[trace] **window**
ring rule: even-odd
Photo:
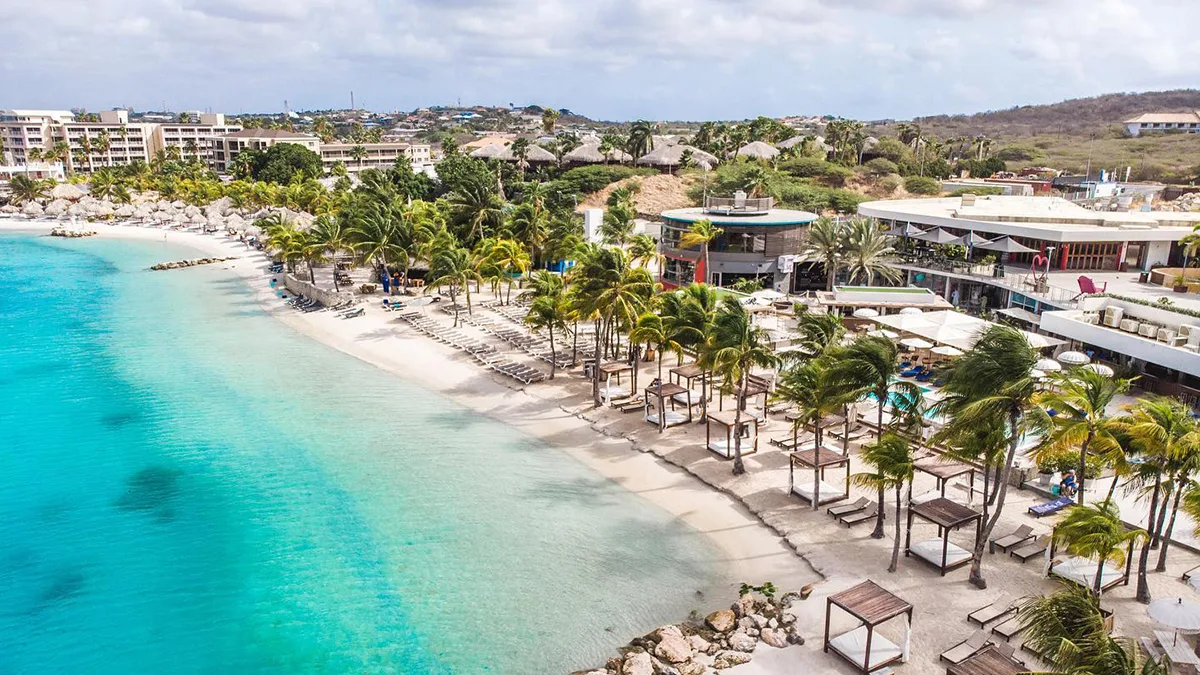
[[[1119,266],[1120,243],[1112,242],[1105,242],[1101,243],[1076,243],[1068,244],[1067,263],[1067,268],[1073,270],[1116,270]]]
[[[678,285],[685,285],[691,283],[695,280],[695,274],[696,264],[690,261],[667,258],[664,265],[662,279],[667,282]]]
[[[765,250],[766,234],[758,234],[733,232],[724,234],[715,242],[714,250],[736,253],[763,253]]]

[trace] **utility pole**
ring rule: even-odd
[[[354,92],[351,89],[350,94],[350,106],[351,110],[355,110]]]
[[[1089,142],[1089,151],[1085,179],[1086,180],[1090,178],[1090,169],[1092,158],[1093,144],[1095,137],[1094,133],[1090,135]]]

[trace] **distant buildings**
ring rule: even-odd
[[[1145,133],[1163,132],[1200,133],[1200,110],[1182,113],[1148,113],[1123,121],[1125,126],[1131,136],[1138,136]]]
[[[415,144],[400,142],[386,142],[384,143],[329,143],[320,145],[320,153],[323,165],[328,169],[340,162],[352,173],[371,168],[384,169],[393,167],[397,160],[403,158],[409,160],[415,170],[419,170],[432,162],[431,147],[427,144]]]
[[[241,151],[249,149],[258,150],[265,150],[278,143],[291,143],[300,145],[319,154],[320,140],[314,135],[275,129],[254,128],[241,130],[215,138],[213,151],[212,168],[219,173],[229,173],[233,160]]]

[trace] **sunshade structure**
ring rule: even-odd
[[[923,310],[915,307],[905,307],[900,310],[898,314],[909,315],[919,315],[923,313]]]
[[[950,665],[946,671],[947,675],[1016,675],[1029,672],[1029,668],[1022,663],[1000,653],[995,645],[988,645],[970,657],[957,664]]]
[[[526,149],[524,160],[529,163],[555,163],[557,159],[554,154],[539,146],[530,144]],[[501,161],[510,162],[519,161],[510,145],[504,147],[491,158]]]
[[[908,338],[900,341],[901,345],[915,349],[928,349],[934,346],[932,343],[920,338]]]
[[[737,149],[735,153],[735,157],[745,157],[753,159],[773,159],[779,155],[779,150],[767,143],[760,141],[753,141]]]
[[[897,662],[907,661],[913,608],[911,604],[886,590],[874,582],[869,580],[828,597],[824,633],[824,652],[833,651],[851,663],[864,675]],[[905,623],[903,645],[897,645],[876,633],[876,627],[898,617],[904,617]],[[858,627],[831,638],[830,633],[832,611],[835,606],[861,623]]]
[[[1059,362],[1049,358],[1042,358],[1037,361],[1034,367],[1045,372],[1054,372],[1062,370],[1062,366]]]
[[[896,226],[888,230],[885,234],[889,236],[914,238],[927,232],[910,223],[907,223],[902,226]]]
[[[991,240],[982,237],[974,232],[968,232],[967,234],[960,237],[952,243],[969,248],[980,247],[985,244],[991,243]]]
[[[881,316],[873,319],[879,325],[899,332],[911,334],[929,342],[952,346],[964,351],[969,350],[986,330],[996,324],[958,312],[946,310],[912,315],[901,314]],[[1062,340],[1023,331],[1026,338],[1034,348],[1050,347],[1064,344]]]
[[[958,237],[941,228],[934,228],[934,229],[914,237],[916,239],[936,244],[952,244],[958,242]]]
[[[1047,575],[1066,580],[1088,589],[1093,588],[1097,574],[1100,574],[1101,582],[1100,588],[1102,592],[1118,585],[1128,585],[1134,557],[1134,540],[1130,539],[1126,553],[1126,563],[1123,570],[1112,566],[1107,561],[1101,562],[1088,557],[1074,556],[1055,562],[1057,543],[1057,537],[1052,537],[1050,546],[1047,552]]]
[[[691,405],[698,405],[704,403],[711,394],[711,390],[706,387],[711,378],[709,373],[695,363],[673,368],[668,372],[672,383],[687,388],[686,398],[684,394],[675,394],[674,399],[681,403],[687,402]],[[699,382],[701,388],[698,393],[693,390],[693,382]]]
[[[656,425],[661,433],[669,426],[676,426],[681,424],[690,423],[693,419],[692,414],[691,391],[675,384],[668,382],[653,384],[644,390],[645,401],[644,406],[644,416],[646,421]],[[688,401],[685,405],[686,415],[676,411],[677,402],[675,396],[686,393]],[[665,408],[669,401],[670,409]]]
[[[890,340],[894,340],[900,337],[899,333],[884,329],[878,329],[867,332],[867,335],[871,337],[882,337]]]
[[[742,436],[740,451],[743,456],[756,453],[758,449],[758,434],[760,412],[753,410],[742,410],[740,422],[736,419],[738,415],[737,410],[709,412],[706,419],[706,445],[709,450],[726,459],[734,459],[736,438]],[[714,424],[722,428],[724,432],[722,437],[714,439],[712,432]]]
[[[933,347],[930,351],[935,354],[943,356],[955,357],[963,355],[963,351],[955,347],[947,345],[943,345],[941,346]]]
[[[688,145],[671,145],[657,148],[649,153],[637,159],[634,163],[640,166],[649,166],[661,168],[673,168],[681,165],[684,154],[690,151],[691,160],[697,163],[704,162],[714,167],[718,162],[718,158],[711,154]]]
[[[1060,354],[1056,357],[1060,363],[1068,365],[1083,365],[1090,362],[1091,358],[1082,352],[1074,351],[1067,351]]]
[[[944,461],[938,456],[916,460],[913,465],[915,471],[921,472],[934,477],[941,497],[945,497],[946,486],[952,479],[965,475],[970,475],[969,498],[973,498],[973,493],[975,481],[975,468],[969,464],[957,462]],[[912,485],[910,481],[909,486],[909,501],[912,502]]]
[[[795,495],[816,508],[823,505],[847,499],[849,495],[850,473],[850,459],[837,449],[825,444],[818,446],[813,442],[791,454],[789,468],[789,493]],[[844,467],[844,477],[839,486],[824,482],[826,469]],[[798,481],[795,474],[798,467],[812,470],[811,477],[802,476]]]
[[[880,315],[877,310],[870,308],[858,308],[853,313],[853,317],[858,318],[874,318]]]
[[[1090,363],[1082,367],[1093,371],[1100,375],[1110,377],[1114,375],[1115,371],[1108,365],[1097,363]]]
[[[982,244],[976,245],[976,248],[995,251],[1003,253],[1029,253],[1038,252],[1038,250],[1025,246],[1008,236],[1005,236],[998,239]]]
[[[505,149],[506,145],[502,143],[492,143],[479,148],[470,153],[470,157],[478,159],[492,159]]]
[[[1180,597],[1167,597],[1154,600],[1147,607],[1147,614],[1155,622],[1174,631],[1189,633],[1200,632],[1200,604]]]
[[[635,372],[630,364],[619,361],[613,361],[599,365],[600,377],[605,383],[601,391],[602,399],[609,402],[615,398],[624,398],[632,394],[632,388],[627,390],[619,386],[622,373],[629,372]],[[618,387],[614,389],[612,385],[614,378],[617,382]]]
[[[944,497],[940,497],[923,503],[909,505],[906,534],[905,549],[906,557],[915,556],[939,570],[942,576],[953,569],[971,563],[971,552],[949,541],[951,532],[961,527],[974,523],[976,527],[976,538],[981,519],[981,514],[968,507]],[[940,537],[912,543],[912,529],[916,517],[938,526]]]
[[[617,148],[611,149],[606,153],[601,151],[599,142],[586,143],[565,154],[562,159],[566,163],[598,164],[610,162],[618,162],[623,163],[632,161],[631,155]]]

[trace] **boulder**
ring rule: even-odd
[[[738,617],[744,617],[754,612],[755,608],[755,599],[752,594],[747,593],[740,596],[738,600],[730,607]]]
[[[812,593],[815,588],[815,584],[808,584],[801,588],[800,595],[800,600],[806,600]]]
[[[750,614],[748,618],[752,620],[756,627],[761,630],[762,629],[768,627],[768,619],[764,616],[760,614]]]
[[[668,625],[659,628],[650,634],[650,638],[656,642],[658,642],[667,637],[672,637],[683,638],[684,636],[682,631],[677,625]]]
[[[627,655],[623,663],[620,671],[621,675],[654,675],[654,670],[652,660],[649,654],[642,652],[636,652]]]
[[[692,635],[687,638],[688,643],[695,652],[703,653],[707,653],[711,647],[711,643],[704,638],[698,635]]]
[[[737,618],[733,611],[727,610],[719,610],[709,614],[706,618],[706,623],[709,627],[718,632],[725,632],[731,630],[734,626]]]
[[[780,630],[768,628],[762,631],[761,636],[761,641],[772,647],[779,648],[784,648],[788,646],[787,632]]]
[[[722,651],[715,656],[713,667],[717,669],[725,669],[750,662],[751,658],[750,654],[737,651]]]
[[[702,663],[694,661],[690,661],[679,665],[678,670],[681,675],[704,675],[707,669],[706,665]]]
[[[728,642],[730,649],[742,652],[752,652],[755,648],[757,644],[757,640],[753,637],[742,631],[738,631],[731,635]]]
[[[742,631],[750,631],[758,628],[757,622],[749,616],[744,616],[738,620],[737,625],[738,629]]]
[[[689,660],[692,656],[692,649],[688,641],[680,635],[674,635],[668,634],[663,636],[661,640],[655,648],[653,653],[660,658],[673,664],[677,664]]]

